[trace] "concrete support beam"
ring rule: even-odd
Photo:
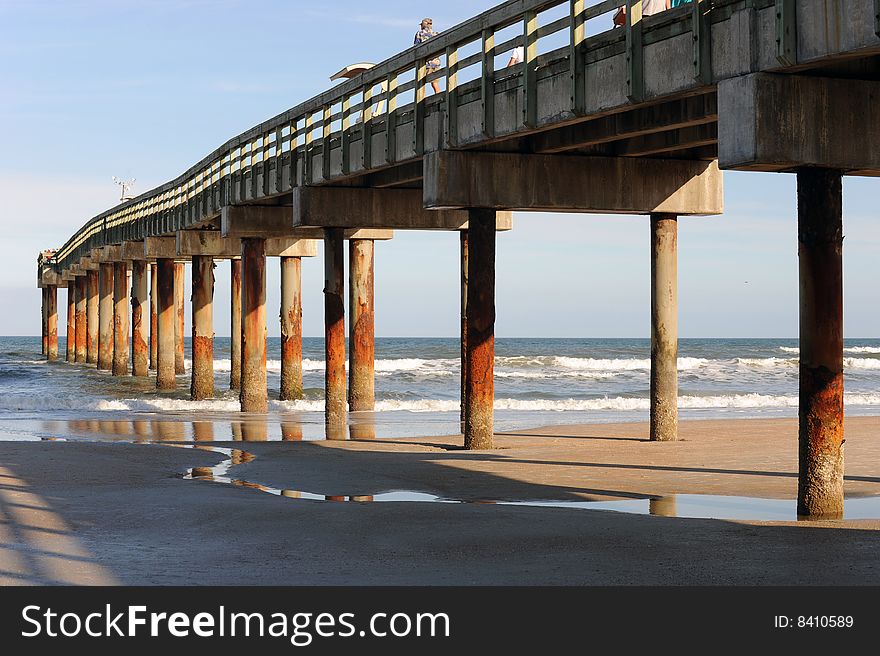
[[[465,230],[460,232],[460,285],[461,289],[460,306],[461,364],[460,362],[461,373],[460,414],[461,432],[465,433],[467,382],[467,334],[468,330],[467,315],[468,283],[469,249],[469,232]]]
[[[242,359],[240,400],[242,412],[265,413],[268,409],[267,375],[266,370],[266,343],[267,335],[266,312],[266,274],[265,239],[257,238],[243,238],[242,243]]]
[[[470,220],[468,234],[468,276],[466,369],[465,424],[464,443],[465,449],[492,449],[494,444],[494,345],[495,307],[495,214],[492,210],[469,210]]]
[[[214,372],[213,368],[214,352],[213,307],[214,283],[214,264],[212,256],[195,255],[192,262],[192,361],[191,400],[202,400],[214,397]]]
[[[851,175],[880,175],[880,82],[874,81],[757,73],[721,81],[718,86],[719,120],[719,165],[725,169],[772,171],[794,170],[800,167],[821,167],[845,171]]]
[[[129,344],[130,321],[129,316],[130,299],[129,295],[127,263],[123,262],[114,262],[114,348],[112,372],[114,376],[125,376],[129,374],[130,357]]]
[[[349,295],[350,323],[349,340],[350,356],[348,400],[350,411],[372,411],[375,406],[375,349],[374,304],[374,242],[369,240],[349,240],[349,266],[350,282]]]
[[[56,361],[58,358],[58,313],[57,286],[51,285],[44,290],[46,294],[47,342],[46,356],[48,361]]]
[[[342,230],[337,228],[326,229],[324,254],[325,260],[325,423],[328,439],[344,439],[346,418],[346,400],[344,302],[344,255],[343,246],[344,236]]]
[[[114,271],[113,264],[101,262],[99,273],[99,315],[98,338],[98,354],[97,369],[111,372],[113,366],[114,333],[113,328],[114,302],[113,298],[114,286]]]
[[[843,345],[843,274],[842,179],[840,171],[821,169],[798,170],[798,227],[800,294],[800,365],[798,514],[807,517],[835,519],[843,516],[844,493],[844,400]]]
[[[177,262],[174,267],[174,299],[176,315],[175,334],[175,370],[178,375],[185,373],[185,264]]]
[[[317,256],[317,240],[311,239],[289,238],[279,238],[270,238],[266,240],[266,253],[267,257],[297,258]]]
[[[175,337],[176,311],[174,301],[174,261],[170,258],[161,258],[156,261],[157,273],[157,310],[158,314],[157,329],[157,390],[172,390],[176,389],[175,366]]]
[[[176,238],[172,237],[147,237],[144,241],[144,252],[145,258],[149,260],[160,259],[175,259],[177,256],[177,245]]]
[[[241,349],[242,327],[242,264],[240,259],[230,261],[231,277],[231,323],[230,352],[231,364],[230,389],[238,392],[241,388]]]
[[[132,262],[137,261],[146,261],[144,241],[132,241],[130,242],[126,242],[121,245],[121,255],[123,260]]]
[[[293,209],[288,206],[225,206],[221,216],[221,235],[225,238],[235,238],[256,237],[269,239],[276,238],[288,238],[296,240],[324,239],[323,227],[293,227]],[[362,239],[385,240],[393,238],[393,229],[372,229],[350,228],[344,232],[344,239]],[[289,256],[280,254],[277,256]]]
[[[79,264],[80,270],[84,272],[87,271],[98,271],[99,263],[91,257],[82,257]]]
[[[651,216],[651,365],[650,388],[650,439],[656,441],[677,441],[678,429],[678,412],[677,405],[678,387],[677,364],[678,327],[677,264],[677,216],[660,214]]]
[[[241,257],[241,245],[238,239],[221,237],[220,232],[204,230],[177,231],[176,240],[176,252],[178,257],[208,256],[217,259],[228,259]]]
[[[465,210],[426,210],[423,205],[423,195],[420,189],[388,189],[325,187],[296,187],[293,192],[293,225],[301,227],[318,227],[423,230],[459,230],[467,228],[468,216]],[[506,230],[511,228],[511,214],[502,212],[498,216],[499,224],[498,229]]]
[[[425,155],[424,204],[430,208],[481,208],[485,209],[593,213],[704,215],[720,214],[723,209],[722,176],[715,162],[634,158],[490,153],[443,150]]]
[[[150,339],[149,369],[154,372],[157,368],[158,354],[158,266],[154,261],[150,265]]]
[[[67,283],[67,331],[66,354],[66,361],[72,363],[76,361],[76,278]]]
[[[131,345],[132,375],[136,377],[147,377],[149,373],[149,331],[150,311],[149,306],[147,273],[148,263],[144,260],[132,260],[131,295],[132,319],[132,340]]]
[[[87,363],[87,313],[88,281],[85,276],[79,276],[76,281],[76,331],[75,362],[80,363]]]
[[[303,399],[302,340],[302,301],[301,278],[301,257],[281,257],[281,354],[282,358],[280,400],[285,401]]]
[[[85,278],[86,283],[86,322],[83,333],[86,349],[86,363],[98,365],[100,322],[100,278],[99,269],[88,271]]]

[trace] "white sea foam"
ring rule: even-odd
[[[798,354],[799,352],[799,347],[790,347],[780,346],[779,349],[780,350],[787,353],[793,353]]]
[[[734,362],[748,367],[767,368],[790,367],[797,367],[799,362],[797,358],[780,358],[773,357],[769,358],[737,358]]]
[[[845,348],[843,352],[852,353],[880,354],[880,347],[852,347],[848,348]]]
[[[844,367],[851,369],[861,369],[880,370],[880,359],[872,358],[853,358],[844,358]]]

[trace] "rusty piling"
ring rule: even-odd
[[[46,288],[47,341],[47,350],[46,355],[48,361],[56,361],[58,358],[58,315],[57,292],[57,286],[51,285]]]
[[[461,370],[460,379],[461,390],[460,395],[460,429],[463,434],[465,430],[467,387],[467,325],[468,269],[468,231],[463,229],[460,233],[460,290],[461,294],[460,303],[460,366]]]
[[[185,263],[175,263],[174,270],[174,299],[176,315],[175,332],[175,368],[176,374],[185,374]]]
[[[101,263],[99,271],[99,311],[98,342],[98,356],[97,369],[111,372],[113,365],[114,333],[113,324],[114,304],[113,300],[114,284],[114,268],[112,263]]]
[[[145,377],[149,375],[149,341],[150,337],[148,328],[149,306],[148,294],[147,263],[142,260],[133,260],[132,265],[131,292],[132,332],[131,350],[132,370],[132,375],[136,377]]]
[[[99,352],[100,300],[100,281],[99,270],[88,271],[85,281],[85,323],[83,331],[86,353],[85,362],[97,365]]]
[[[157,358],[158,348],[158,268],[156,262],[150,264],[150,336],[149,369],[154,372],[157,368],[158,356]]]
[[[464,445],[466,449],[493,449],[494,421],[494,354],[495,288],[496,214],[494,210],[470,209],[469,214],[468,259],[467,340],[466,373],[467,379]]]
[[[68,282],[67,291],[67,322],[66,361],[70,363],[75,362],[76,346],[76,279]]]
[[[341,434],[344,440],[346,417],[346,399],[344,303],[344,235],[342,229],[329,228],[325,230],[324,246],[325,272],[325,420],[328,439]]]
[[[841,171],[809,168],[797,171],[800,301],[800,356],[798,515],[812,518],[833,519],[843,517],[844,495],[844,385],[843,362],[843,275],[842,176]]]
[[[241,412],[265,413],[268,409],[267,375],[266,370],[266,341],[267,337],[266,310],[266,289],[265,252],[266,240],[262,238],[243,238],[241,242],[242,252],[242,286],[241,389],[240,394]]]
[[[48,287],[43,287],[41,290],[42,303],[41,304],[41,335],[42,339],[41,354],[46,357],[48,353]]]
[[[124,262],[115,262],[114,267],[114,345],[112,372],[114,376],[124,376],[129,374],[129,362],[130,358],[129,345],[129,331],[130,327],[129,312],[130,300],[129,296],[127,264]]]
[[[158,315],[157,326],[157,390],[174,390],[176,386],[175,370],[176,316],[176,310],[174,300],[174,261],[170,259],[160,259],[156,261],[157,271],[157,311]]]
[[[374,373],[375,349],[374,292],[374,259],[375,245],[373,240],[353,239],[349,241],[350,302],[349,343],[350,354],[348,399],[350,411],[372,411],[375,406],[375,377]]]
[[[650,386],[650,439],[654,441],[675,441],[678,435],[678,411],[677,404],[678,388],[677,365],[678,326],[677,261],[677,216],[665,214],[652,214],[650,219],[651,229],[651,363]]]
[[[87,313],[88,281],[85,276],[77,276],[76,281],[76,331],[75,362],[80,363],[87,363]]]
[[[281,257],[281,309],[280,313],[281,331],[281,377],[280,400],[285,401],[303,399],[302,342],[301,261],[301,257]]]
[[[242,327],[242,265],[240,259],[234,259],[230,261],[231,269],[231,322],[230,345],[231,370],[230,379],[230,390],[239,391],[241,387],[241,349]]]
[[[191,395],[192,400],[201,400],[212,398],[214,394],[214,374],[213,370],[214,344],[213,316],[214,270],[213,258],[208,256],[194,256],[192,263],[192,322],[192,362]]]

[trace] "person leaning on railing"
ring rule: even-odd
[[[415,34],[414,45],[420,44],[432,38],[437,34],[433,29],[433,22],[431,18],[424,18],[421,22],[419,31]],[[426,70],[428,74],[438,71],[441,67],[441,63],[439,57],[426,62]],[[439,80],[433,79],[431,84],[435,93],[439,94],[441,90]]]
[[[642,0],[642,15],[647,16],[652,15],[690,1],[691,0]],[[626,6],[621,6],[614,15],[613,22],[615,27],[625,26],[626,22]]]

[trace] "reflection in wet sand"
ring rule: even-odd
[[[347,441],[347,433],[345,423],[325,423],[325,439],[329,441]]]
[[[242,441],[241,422],[232,422],[231,429],[232,427],[232,441]]]
[[[150,422],[143,420],[136,420],[133,422],[134,434],[140,438],[149,438],[152,434]],[[145,440],[138,440],[139,443]]]
[[[195,442],[214,441],[214,426],[213,422],[192,422],[193,438]]]
[[[303,434],[302,425],[298,423],[286,422],[282,422],[281,427],[282,441],[303,441]]]
[[[367,496],[351,496],[349,501],[362,503],[369,502],[373,502],[375,498],[371,495]]]
[[[376,439],[376,428],[375,423],[371,421],[354,423],[349,426],[350,440],[363,440],[370,441]]]
[[[249,442],[268,441],[268,424],[266,420],[258,421],[246,421],[240,423],[241,431],[241,437],[242,441]]]
[[[649,514],[656,516],[671,517],[677,517],[676,500],[676,495],[670,495],[670,496],[651,499],[649,501]]]

